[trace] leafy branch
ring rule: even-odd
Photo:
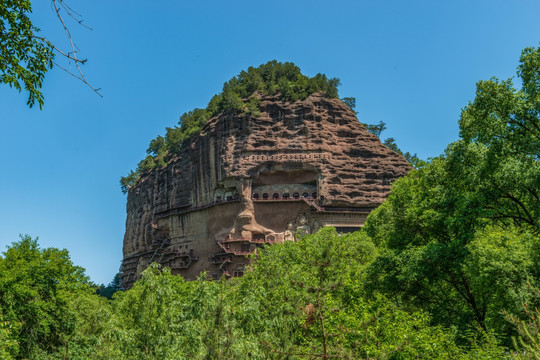
[[[63,13],[73,19],[80,25],[90,30],[92,29],[84,24],[80,14],[76,12],[63,0],[51,0],[52,6],[66,34],[69,43],[70,51],[64,51],[52,43],[45,37],[38,35],[40,31],[31,21],[29,15],[32,11],[31,0],[5,0],[0,3],[0,82],[15,88],[20,92],[24,89],[28,94],[27,106],[32,107],[37,102],[41,110],[44,103],[44,99],[41,89],[44,77],[47,71],[55,65],[81,81],[88,86],[101,97],[100,89],[91,85],[84,75],[81,66],[85,64],[88,59],[81,59],[78,54],[79,51],[64,20]],[[76,72],[71,71],[54,61],[57,54],[75,64]]]

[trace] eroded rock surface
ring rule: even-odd
[[[151,262],[156,261],[189,279],[195,279],[201,271],[208,271],[208,277],[241,276],[248,261],[244,256],[267,244],[295,239],[302,234],[311,233],[323,226],[335,226],[340,231],[353,231],[362,226],[368,213],[382,202],[389,193],[391,183],[408,172],[411,168],[403,157],[384,146],[376,136],[365,130],[348,107],[338,99],[328,99],[319,94],[313,94],[305,100],[289,103],[270,97],[262,98],[260,116],[221,114],[211,119],[181,154],[164,167],[150,171],[128,192],[126,231],[124,239],[122,267],[124,286],[129,287]]]

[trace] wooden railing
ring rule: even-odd
[[[191,212],[208,208],[213,206],[227,203],[231,203],[240,201],[240,196],[234,196],[230,199],[213,201],[209,203],[194,207],[192,207],[189,205],[183,205],[178,207],[172,208],[157,212],[154,215],[154,221],[163,218],[174,215],[179,215]]]

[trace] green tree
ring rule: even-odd
[[[41,89],[45,73],[55,65],[59,67],[88,86],[97,94],[102,97],[100,90],[93,87],[84,76],[81,66],[86,63],[87,59],[80,59],[78,55],[79,51],[72,38],[64,17],[71,18],[84,27],[91,29],[84,25],[80,15],[76,12],[63,0],[51,0],[51,4],[55,11],[58,20],[64,29],[69,45],[70,51],[62,51],[45,38],[37,35],[40,30],[32,24],[30,17],[32,10],[31,0],[2,0],[0,4],[0,82],[15,88],[20,92],[24,88],[28,93],[28,99],[27,103],[30,108],[37,102],[41,110],[44,103]],[[76,68],[76,72],[72,72],[54,62],[56,52]]]
[[[111,302],[107,298],[97,295],[90,286],[70,291],[67,299],[69,312],[73,320],[73,331],[64,335],[62,345],[53,353],[47,355],[47,359],[119,359],[121,354],[118,349],[117,341],[122,335],[119,331],[119,327],[113,314]]]
[[[122,286],[121,281],[122,275],[121,273],[117,273],[114,277],[112,281],[106,286],[102,285],[96,290],[97,294],[105,297],[109,299],[111,299],[114,294],[115,293],[122,290]]]
[[[171,277],[169,272],[162,275],[155,264],[147,269],[140,280],[136,283],[130,291],[118,294],[115,301],[115,313],[117,323],[122,334],[117,345],[121,354],[121,358],[130,359],[145,359],[170,358],[171,351],[179,351],[180,349],[174,349],[175,342],[171,335],[171,329],[177,298],[176,288],[172,282],[184,280],[179,277]]]
[[[464,335],[468,329],[479,329],[510,335],[502,315],[502,310],[517,311],[517,298],[522,295],[529,276],[537,277],[539,273],[535,264],[538,254],[537,238],[529,230],[493,224],[490,219],[493,203],[483,204],[486,199],[468,187],[466,174],[449,172],[447,160],[435,159],[428,165],[394,184],[392,192],[385,202],[368,217],[365,230],[376,243],[385,249],[372,266],[371,273],[377,288],[389,295],[396,296],[417,307],[429,310],[435,322],[447,326],[458,326]]]
[[[421,311],[406,312],[390,299],[378,294],[368,298],[365,292],[366,268],[377,257],[377,250],[364,233],[338,235],[334,228],[324,228],[315,234],[306,236],[297,243],[288,242],[271,246],[260,253],[252,269],[240,279],[243,297],[259,304],[259,316],[255,318],[253,329],[258,329],[265,353],[275,359],[338,358],[354,359],[359,358],[386,359],[447,359],[466,358],[465,352],[454,344],[452,336],[441,328],[430,326],[428,314]]]
[[[147,153],[156,157],[164,151],[165,144],[165,140],[162,136],[158,136],[155,140],[154,138],[150,143],[148,150],[147,148]]]
[[[17,355],[19,351],[19,344],[16,335],[18,333],[20,325],[16,322],[10,321],[5,321],[4,316],[0,312],[0,360],[9,360],[14,359]]]
[[[509,356],[491,339],[485,340],[483,345],[472,339],[469,350],[456,345],[452,333],[439,326],[431,326],[428,312],[408,309],[388,297],[377,293],[370,297],[365,292],[367,269],[376,258],[378,251],[364,232],[341,235],[332,228],[325,228],[315,234],[306,236],[298,242],[288,242],[261,249],[256,260],[243,277],[229,280],[209,281],[203,273],[197,281],[188,282],[155,264],[146,269],[132,288],[115,294],[112,301],[96,294],[81,274],[67,259],[67,252],[54,249],[40,250],[35,241],[27,237],[12,246],[0,260],[0,300],[4,313],[0,319],[0,358],[11,359],[199,359],[306,359],[310,358],[431,359],[502,359]],[[496,260],[507,255],[492,251],[489,246],[481,246],[479,260],[470,262],[470,272],[486,268],[477,265],[487,261],[494,266],[482,276],[494,279],[502,273],[514,273],[513,269],[503,265],[514,262],[519,267],[517,259],[530,248],[520,252],[508,251],[511,261]],[[523,242],[500,238],[500,243],[510,249]],[[10,295],[17,291],[18,302],[10,301]],[[28,349],[29,334],[37,337]]]
[[[464,159],[476,160],[475,173],[467,179],[475,189],[491,203],[492,212],[491,217],[509,224],[532,226],[535,232],[540,232],[539,216],[540,210],[540,125],[540,48],[527,48],[522,53],[517,74],[522,82],[522,88],[518,90],[514,88],[510,80],[502,81],[494,79],[477,83],[476,99],[464,109],[460,121],[460,134],[463,140],[454,145],[454,162],[456,167],[468,166],[460,161]]]
[[[521,318],[511,314],[507,314],[508,321],[515,326],[518,331],[518,336],[514,337],[513,340],[515,351],[513,358],[521,360],[540,360],[540,311],[533,305],[539,305],[525,302],[523,304],[523,308],[526,313],[526,316]],[[533,295],[537,304],[540,299],[540,289],[531,286],[530,291]]]
[[[385,122],[381,121],[377,124],[372,124],[362,123],[368,132],[369,132],[380,138],[381,134],[387,129],[386,124]]]
[[[345,103],[357,116],[358,112],[354,109],[356,109],[356,99],[353,97],[347,97],[340,99],[343,103]]]
[[[140,172],[134,172],[132,169],[129,174],[126,176],[121,178],[120,180],[121,190],[123,194],[126,194],[133,185],[137,183],[141,176]]]
[[[41,354],[53,353],[65,342],[65,337],[74,331],[74,315],[69,311],[68,302],[70,292],[87,285],[87,279],[82,268],[73,265],[66,250],[60,250],[52,248],[40,249],[37,242],[27,235],[21,237],[20,241],[12,244],[0,259],[0,308],[3,312],[4,321],[12,329],[18,329],[15,335],[19,348],[16,358],[33,358]]]
[[[402,155],[413,167],[417,169],[425,165],[427,163],[426,162],[418,157],[416,153],[412,154],[408,152],[403,153],[402,151],[395,142],[395,139],[391,137],[392,138],[389,138],[385,139],[383,143],[390,149]]]
[[[524,289],[528,280],[536,281],[539,275],[536,263],[539,254],[537,245],[540,178],[538,135],[537,85],[531,79],[538,78],[538,49],[525,49],[522,55],[518,74],[523,80],[522,90],[515,90],[509,81],[500,82],[495,79],[478,83],[477,96],[463,111],[460,122],[461,139],[450,145],[442,156],[394,184],[392,192],[384,204],[370,214],[365,229],[372,239],[385,250],[373,265],[372,272],[377,288],[402,299],[408,303],[429,310],[435,322],[449,326],[458,326],[464,335],[467,328],[500,333],[506,336],[507,345],[511,333],[501,314],[503,310],[519,313],[517,298],[525,294]]]

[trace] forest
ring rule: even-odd
[[[188,282],[155,264],[144,271],[141,278],[131,289],[123,291],[116,280],[105,289],[92,283],[82,268],[72,263],[66,250],[40,247],[37,240],[23,235],[0,256],[0,359],[470,359],[540,359],[540,48],[525,48],[521,54],[516,81],[492,79],[477,82],[476,97],[463,108],[459,121],[460,137],[439,156],[421,163],[407,176],[395,182],[386,201],[370,214],[362,231],[342,235],[327,227],[298,241],[274,245],[258,253],[244,277],[210,282],[203,273],[197,281]],[[247,105],[232,109],[225,90],[200,117],[205,120],[213,111],[250,111]],[[241,99],[256,91],[276,91],[262,86],[244,88]],[[320,84],[335,84],[325,89],[331,97],[337,83],[325,79]],[[291,92],[289,102],[308,95]],[[163,147],[155,143],[155,157]]]

